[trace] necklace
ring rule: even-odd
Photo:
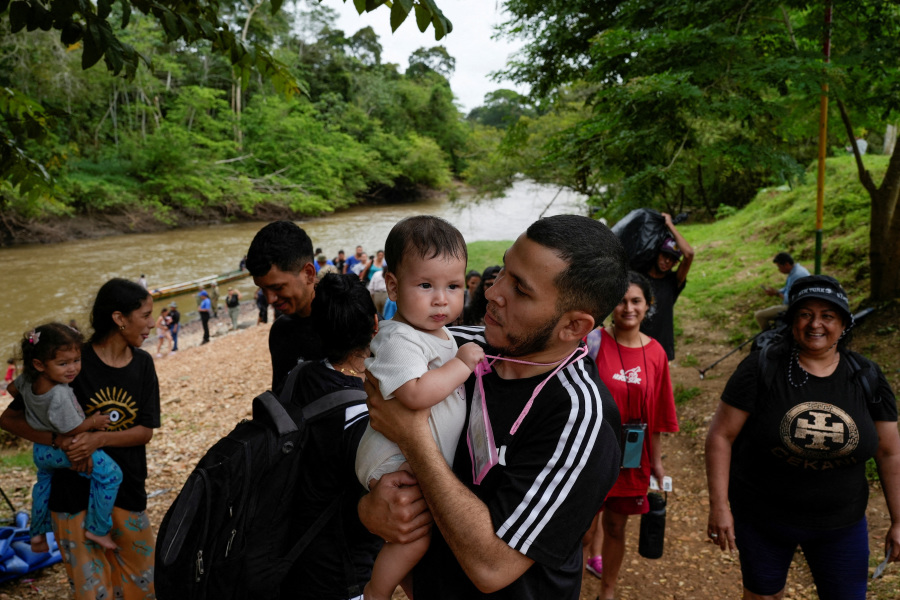
[[[808,380],[809,374],[799,363],[799,349],[795,346],[792,352],[791,360],[789,362],[788,374],[789,382],[794,388],[799,388],[806,384]],[[794,382],[792,374],[794,363],[803,374],[803,380],[798,383]]]
[[[345,368],[343,367],[338,367],[338,370],[342,373],[352,375],[350,376],[362,377],[363,374],[350,367]]]

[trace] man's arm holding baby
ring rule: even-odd
[[[512,548],[496,535],[488,507],[460,482],[445,461],[433,437],[427,421],[429,410],[412,411],[397,402],[385,402],[375,385],[367,381],[366,387],[369,397],[370,422],[375,429],[397,443],[413,470],[434,520],[466,574],[479,590],[488,593],[504,588],[517,579],[533,564],[533,560]]]
[[[402,403],[406,407],[414,410],[431,408],[445,399],[459,386],[463,384],[473,371],[476,365],[484,359],[484,350],[474,342],[469,342],[460,347],[455,357],[438,368],[428,370],[419,377],[408,381],[396,389],[393,393],[393,397]]]

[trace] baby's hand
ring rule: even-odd
[[[485,358],[485,354],[482,348],[474,342],[469,342],[459,348],[456,357],[463,361],[470,370],[474,371],[476,365]]]
[[[97,430],[105,430],[111,421],[111,417],[109,415],[100,413],[94,413],[89,419],[91,424],[91,428]]]

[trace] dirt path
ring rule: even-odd
[[[626,554],[619,587],[619,598],[626,600],[656,600],[679,599],[719,600],[741,596],[740,569],[735,557],[723,553],[707,541],[705,534],[708,505],[703,460],[703,445],[709,421],[727,379],[745,353],[737,354],[720,363],[702,382],[694,365],[705,366],[730,351],[723,333],[703,321],[682,319],[681,326],[685,333],[679,343],[677,365],[671,371],[676,390],[696,390],[697,395],[677,407],[682,432],[664,438],[664,459],[667,472],[673,477],[675,493],[669,495],[665,555],[659,560],[646,560],[637,555],[638,519],[630,519]],[[163,425],[149,446],[149,515],[157,526],[196,462],[213,442],[229,431],[238,420],[249,416],[251,398],[268,387],[270,375],[267,346],[268,326],[255,327],[255,314],[251,310],[242,316],[244,329],[230,333],[225,325],[213,329],[220,332],[209,345],[190,347],[200,341],[197,333],[187,331],[180,341],[182,351],[156,361],[162,394]],[[21,581],[0,584],[0,600],[68,597],[64,571],[60,564]],[[17,506],[27,507],[33,476],[27,469],[0,472],[0,484]],[[881,539],[889,522],[880,489],[873,487],[869,508],[872,554],[881,553]],[[793,600],[811,600],[817,597],[807,570],[799,559],[790,573],[785,598]],[[900,568],[892,565],[884,579],[870,586],[869,599],[898,598]],[[586,574],[580,600],[594,600],[599,590],[599,580]],[[685,298],[679,304],[683,315],[697,312]]]

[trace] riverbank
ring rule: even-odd
[[[460,181],[454,181],[448,189],[438,190],[419,186],[402,201],[394,202],[384,201],[376,203],[362,197],[352,204],[335,208],[331,211],[298,211],[285,204],[265,202],[253,206],[252,212],[245,211],[238,205],[203,206],[189,211],[171,208],[161,211],[142,205],[129,206],[126,212],[118,210],[108,212],[92,210],[85,214],[46,216],[42,218],[26,218],[13,213],[0,213],[0,247],[18,246],[30,244],[45,244],[139,233],[153,233],[194,227],[222,225],[227,223],[262,222],[283,219],[298,221],[307,221],[336,214],[344,210],[369,206],[405,205],[415,201],[427,200],[442,196],[454,198],[462,194],[475,194],[475,190]]]
[[[138,233],[151,233],[192,227],[220,225],[226,223],[257,221],[271,221],[280,219],[303,220],[319,217],[329,213],[318,212],[314,214],[297,212],[284,205],[269,203],[255,206],[253,214],[235,208],[207,207],[190,212],[171,210],[162,215],[142,206],[130,208],[127,213],[93,213],[84,215],[47,217],[43,219],[25,218],[14,215],[0,215],[0,246],[17,246],[29,244],[44,244]]]

